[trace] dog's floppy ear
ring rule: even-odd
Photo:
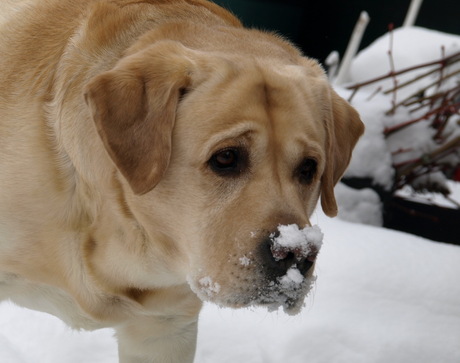
[[[327,148],[327,157],[325,170],[321,180],[322,184],[321,189],[321,202],[322,208],[326,215],[332,217],[336,216],[338,211],[334,193],[334,187],[340,179],[345,171],[350,161],[352,151],[358,140],[364,131],[364,126],[356,110],[351,106],[331,89],[331,107],[326,124],[328,137]]]
[[[163,176],[169,164],[172,140],[172,135],[180,93],[189,84],[190,62],[185,55],[186,48],[174,42],[163,42],[124,59],[114,68],[93,78],[86,87],[85,100],[89,107],[98,132],[108,153],[117,167],[129,183],[135,194],[143,194],[153,189]]]

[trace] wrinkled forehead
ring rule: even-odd
[[[328,88],[324,78],[316,71],[300,65],[289,65],[264,62],[247,62],[239,64],[235,62],[224,62],[188,95],[181,110],[183,122],[194,121],[189,130],[200,145],[221,138],[253,133],[263,135],[268,139],[289,141],[291,148],[295,143],[312,145],[320,148],[324,145],[326,136],[325,122],[328,100]]]

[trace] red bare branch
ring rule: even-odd
[[[398,71],[394,72],[395,73],[390,72],[386,74],[367,81],[355,84],[346,88],[352,90],[357,89],[380,81],[391,77],[396,76],[412,71],[419,69],[436,65],[440,65],[442,67],[446,66],[460,60],[460,52],[457,52],[447,57],[443,58],[434,61],[425,63],[414,66],[408,67]]]

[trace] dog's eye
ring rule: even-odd
[[[302,184],[310,184],[315,176],[316,175],[317,167],[317,161],[311,158],[307,158],[302,161],[302,162],[298,167],[295,172],[295,176],[299,179]]]
[[[229,148],[218,151],[214,154],[209,161],[210,168],[216,173],[223,176],[236,176],[242,172],[244,168],[246,163],[245,159],[244,154],[240,149],[236,148]]]

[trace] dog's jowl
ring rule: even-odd
[[[321,67],[278,35],[244,28],[233,15],[206,0],[5,0],[0,8],[0,297],[28,307],[52,313],[73,327],[87,329],[116,328],[121,362],[192,362],[195,350],[197,319],[202,299],[230,307],[265,305],[272,309],[281,306],[289,313],[298,312],[314,279],[314,265],[321,246],[322,233],[308,220],[320,197],[323,211],[331,217],[338,213],[332,189],[347,168],[353,147],[364,129],[356,111],[332,90]]]

